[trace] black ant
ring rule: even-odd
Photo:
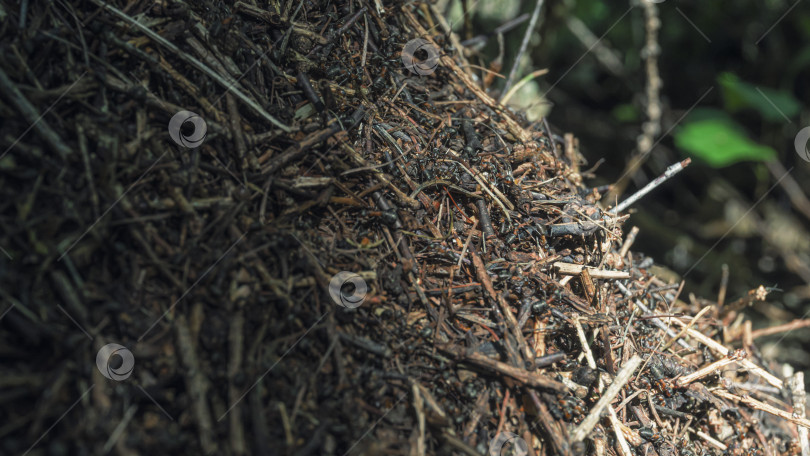
[[[646,440],[651,442],[657,444],[661,443],[664,439],[662,435],[657,431],[649,427],[641,427],[638,432],[640,436]]]

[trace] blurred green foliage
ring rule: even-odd
[[[801,105],[791,93],[785,90],[777,90],[765,87],[761,87],[741,81],[735,73],[725,72],[718,77],[718,82],[722,90],[725,109],[732,113],[745,109],[754,109],[768,122],[780,122],[797,115],[801,109]]]
[[[736,74],[729,72],[722,72],[716,80],[722,91],[724,111],[715,109],[700,109],[692,113],[674,135],[675,145],[689,155],[715,168],[720,168],[744,161],[764,161],[776,159],[778,153],[772,148],[758,143],[750,139],[744,127],[734,120],[729,114],[750,110],[756,113],[766,122],[776,123],[786,121],[800,113],[802,105],[789,91],[762,87],[742,81]]]
[[[738,124],[729,118],[717,117],[687,122],[675,135],[675,142],[676,146],[690,155],[715,168],[723,167],[743,161],[751,160],[760,161],[771,160],[776,157],[776,151],[770,147],[758,144],[750,139],[744,129]]]

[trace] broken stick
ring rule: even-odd
[[[640,356],[634,355],[621,369],[617,374],[614,380],[597,403],[582,422],[571,434],[571,441],[580,441],[584,440],[598,422],[602,413],[619,393],[624,386],[629,380],[642,361]]]
[[[630,273],[625,271],[612,271],[600,269],[593,267],[571,263],[557,262],[553,265],[561,275],[565,275],[576,276],[581,274],[583,270],[587,270],[591,278],[598,279],[626,279],[630,278]]]

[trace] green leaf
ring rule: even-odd
[[[747,137],[742,129],[733,121],[717,118],[691,122],[682,127],[675,135],[675,143],[677,147],[686,152],[691,156],[704,161],[713,167],[718,168],[744,161],[768,161],[776,158],[776,152],[772,148],[758,144]]]
[[[620,122],[625,123],[629,123],[636,122],[640,118],[640,114],[638,110],[634,105],[628,103],[626,104],[620,104],[615,107],[614,108],[611,113],[614,119]]]
[[[722,74],[717,78],[722,90],[726,109],[734,113],[743,109],[752,108],[759,112],[765,120],[773,122],[781,122],[798,114],[801,108],[799,101],[788,91],[780,90],[757,86],[741,81],[737,75],[727,72]]]

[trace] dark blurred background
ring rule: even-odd
[[[509,103],[528,110],[535,120],[545,115],[555,131],[575,133],[580,142],[580,150],[588,161],[583,170],[599,165],[585,185],[597,186],[618,183],[621,201],[678,161],[691,156],[692,165],[632,207],[636,210],[624,226],[641,228],[633,249],[651,255],[661,266],[660,277],[687,281],[682,299],[689,299],[689,293],[716,301],[723,265],[729,266],[727,302],[736,300],[760,285],[775,288],[766,301],[747,308],[756,328],[789,322],[810,312],[810,203],[807,199],[809,162],[802,158],[793,143],[798,133],[810,123],[810,2],[782,0],[719,2],[671,1],[653,3],[588,0],[544,0],[527,52],[523,56],[514,82],[543,67],[550,71],[524,85]],[[439,3],[464,41],[479,36],[523,14],[532,15],[537,1],[454,0]],[[529,20],[475,48],[471,63],[509,74]],[[803,368],[810,367],[810,328],[756,340],[762,350]],[[648,84],[656,70],[662,83],[657,98],[648,97]],[[647,122],[648,142],[638,141]],[[493,89],[502,87],[503,79],[495,79]],[[650,111],[660,110],[660,119]],[[646,60],[651,49],[654,60]]]

